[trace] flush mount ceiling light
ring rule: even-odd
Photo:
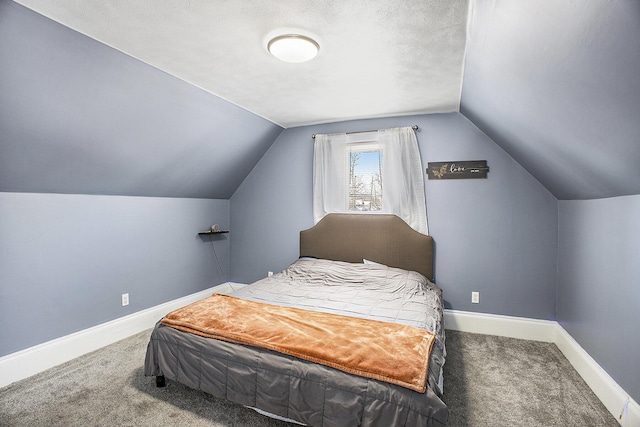
[[[271,39],[268,43],[267,47],[269,52],[275,57],[285,62],[294,63],[299,63],[308,61],[312,59],[318,54],[319,46],[317,42],[310,38],[302,35],[295,34],[279,35]]]

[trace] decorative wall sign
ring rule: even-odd
[[[428,179],[463,179],[486,178],[489,171],[486,160],[479,160],[477,161],[433,162],[428,163],[427,171]]]

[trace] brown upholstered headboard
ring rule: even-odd
[[[395,215],[383,214],[366,215],[362,214],[328,214],[312,228],[300,232],[300,255],[333,260],[362,263],[366,259],[393,267],[420,272],[430,280],[433,280],[433,239],[414,230],[401,219]]]

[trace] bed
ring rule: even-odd
[[[234,327],[255,316],[259,325],[280,324],[280,318],[267,317],[285,311],[287,319],[294,315],[309,319],[317,317],[349,330],[352,321],[357,323],[347,340],[377,342],[395,335],[405,335],[404,330],[417,331],[423,341],[429,339],[426,366],[418,364],[409,380],[395,378],[397,362],[425,356],[422,347],[415,355],[406,350],[413,345],[386,348],[384,363],[355,367],[319,358],[318,352],[334,357],[334,349],[346,359],[372,357],[376,352],[350,348],[339,339],[320,338],[326,345],[312,345],[313,357],[302,355],[288,347],[258,344],[242,340],[238,334],[229,336],[207,335],[209,331],[174,319],[172,312],[156,325],[150,337],[145,362],[145,375],[154,376],[159,387],[168,379],[254,409],[266,415],[316,427],[343,426],[446,426],[448,411],[442,400],[442,368],[446,354],[444,339],[442,292],[433,282],[433,242],[431,237],[416,232],[394,215],[329,214],[310,229],[300,232],[300,257],[285,270],[235,291],[230,295],[212,295],[216,305],[241,304],[232,311],[207,311],[207,316],[197,315],[203,325],[225,320]],[[403,328],[401,333],[377,333],[387,327]],[[287,333],[272,333],[290,342],[291,327]],[[260,328],[250,324],[242,328],[252,333]],[[204,300],[198,303],[209,310],[213,304]],[[314,325],[311,329],[322,330],[331,328]],[[191,314],[196,313],[192,305],[185,309]],[[384,352],[386,344],[378,344]]]

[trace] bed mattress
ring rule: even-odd
[[[445,425],[448,414],[446,406],[441,400],[441,372],[445,357],[441,290],[418,273],[379,265],[357,264],[302,257],[282,272],[235,291],[232,295],[255,301],[410,325],[431,331],[436,335],[430,358],[426,393],[419,393],[400,386],[359,376],[269,350],[201,337],[158,324],[152,333],[145,363],[145,375],[159,375],[228,400],[313,426],[420,426]]]

